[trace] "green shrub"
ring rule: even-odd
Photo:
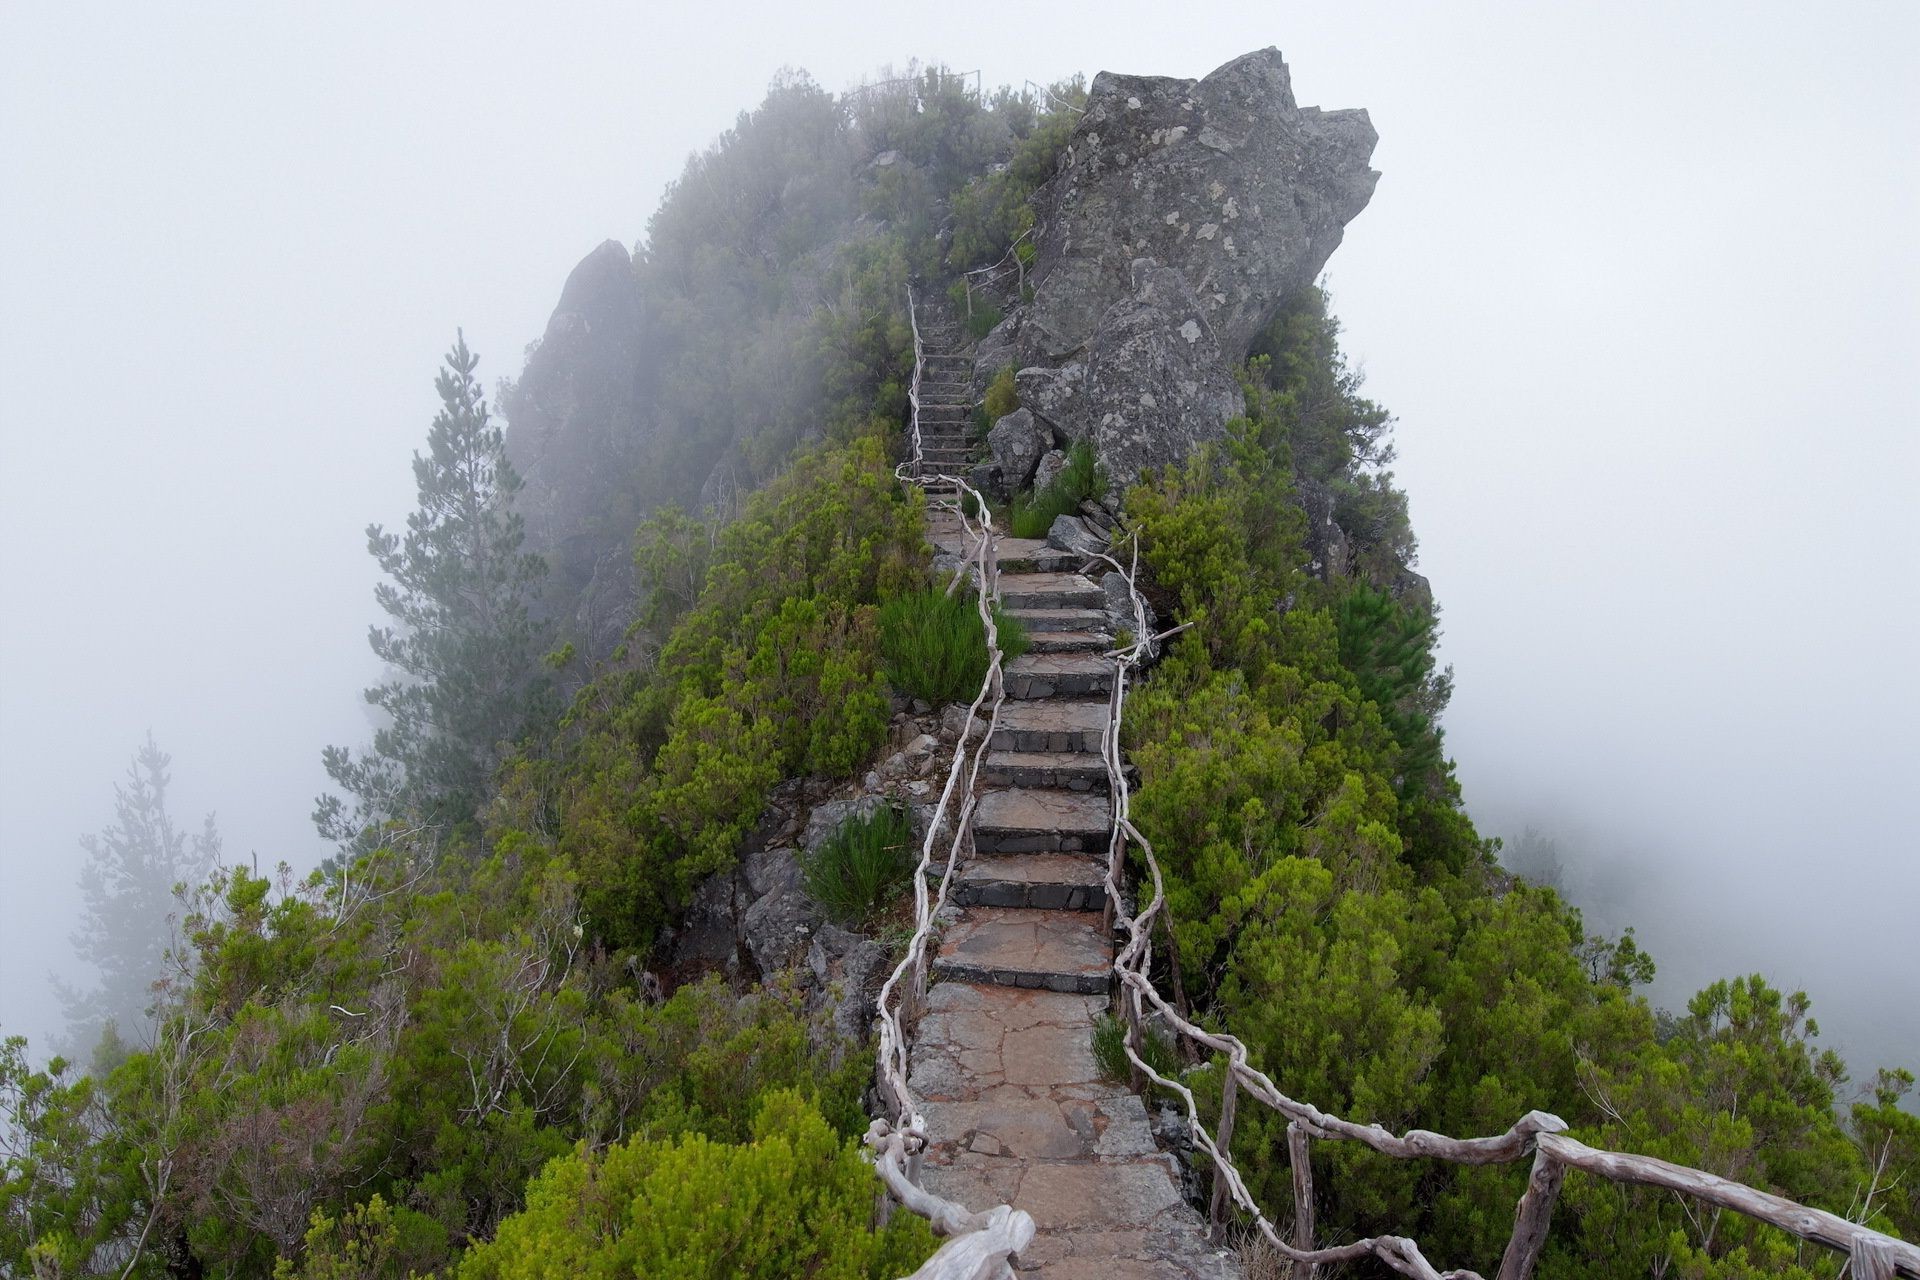
[[[1058,515],[1075,513],[1084,501],[1103,491],[1106,486],[1104,471],[1098,465],[1089,444],[1080,441],[1068,451],[1066,466],[1052,482],[1038,492],[1015,498],[1009,520],[1011,533],[1016,537],[1033,538],[1045,537]]]
[[[988,387],[984,399],[983,405],[989,425],[1019,408],[1019,404],[1014,367],[1010,364],[1001,369]]]
[[[859,925],[896,894],[911,875],[918,860],[910,821],[905,811],[885,805],[869,815],[851,817],[840,826],[815,853],[803,860],[802,871],[807,891],[829,916],[843,923]]]
[[[493,1241],[474,1247],[458,1269],[461,1280],[540,1280],[562,1276],[593,1280],[642,1275],[657,1280],[693,1280],[721,1275],[772,1280],[804,1275],[819,1280],[881,1280],[911,1272],[933,1252],[935,1242],[924,1218],[897,1212],[883,1229],[872,1229],[876,1182],[854,1143],[837,1135],[808,1100],[794,1092],[775,1091],[763,1097],[750,1142],[717,1142],[697,1133],[664,1140],[633,1139],[597,1154],[587,1149],[554,1161],[530,1184],[526,1209],[502,1222]]]
[[[965,324],[970,336],[976,339],[983,338],[1001,323],[1005,315],[1001,308],[982,299],[976,299],[969,314],[965,318]]]
[[[973,593],[962,590],[949,597],[937,586],[890,599],[879,611],[880,650],[888,677],[899,690],[933,705],[971,701],[986,675],[987,659],[984,630]],[[996,612],[995,621],[1004,660],[1010,661],[1025,651],[1025,631],[1017,621]]]

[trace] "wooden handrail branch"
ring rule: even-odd
[[[1313,1196],[1308,1149],[1309,1139],[1350,1139],[1395,1158],[1430,1158],[1471,1165],[1513,1162],[1531,1155],[1533,1166],[1498,1273],[1498,1280],[1529,1280],[1547,1239],[1552,1209],[1567,1169],[1577,1169],[1612,1181],[1662,1188],[1743,1214],[1848,1256],[1853,1280],[1920,1279],[1920,1248],[1844,1219],[1702,1171],[1641,1155],[1598,1150],[1565,1136],[1566,1122],[1546,1112],[1530,1111],[1503,1134],[1463,1140],[1420,1129],[1396,1136],[1379,1125],[1361,1125],[1290,1098],[1248,1062],[1246,1046],[1232,1035],[1205,1031],[1188,1020],[1157,991],[1150,978],[1153,925],[1166,910],[1163,874],[1151,845],[1130,819],[1130,790],[1118,743],[1128,673],[1151,653],[1156,642],[1184,627],[1149,637],[1146,604],[1137,587],[1138,535],[1128,566],[1103,553],[1099,557],[1124,576],[1136,618],[1135,642],[1111,652],[1117,663],[1102,744],[1114,801],[1106,886],[1110,911],[1119,911],[1128,842],[1138,849],[1151,883],[1151,897],[1137,913],[1117,918],[1126,935],[1113,966],[1128,1027],[1123,1046],[1137,1078],[1176,1093],[1184,1103],[1195,1146],[1214,1165],[1214,1222],[1222,1224],[1229,1200],[1247,1213],[1272,1248],[1294,1263],[1295,1280],[1312,1280],[1316,1267],[1372,1256],[1402,1274],[1424,1280],[1482,1280],[1473,1270],[1437,1271],[1411,1238],[1375,1236],[1332,1248],[1313,1248]],[[1238,1096],[1243,1091],[1286,1117],[1296,1219],[1291,1240],[1284,1240],[1256,1204],[1227,1152]],[[1202,1125],[1194,1093],[1183,1083],[1155,1071],[1143,1055],[1148,1006],[1173,1033],[1225,1058],[1219,1140]]]
[[[972,301],[974,292],[1004,278],[1010,269],[1018,275],[1017,287],[1024,289],[1026,260],[1019,255],[1020,244],[1034,237],[1040,225],[1036,223],[1014,239],[1002,258],[991,264],[964,272],[962,278],[965,285],[967,314],[968,318],[973,316]]]
[[[976,806],[977,783],[1004,701],[1003,658],[992,605],[997,586],[997,557],[991,514],[982,495],[959,476],[926,473],[920,422],[920,392],[925,354],[910,287],[908,297],[915,360],[910,389],[909,456],[895,470],[902,482],[951,490],[928,503],[958,517],[969,546],[967,561],[976,576],[976,600],[989,654],[988,670],[963,723],[941,796],[930,820],[913,878],[916,925],[905,954],[884,983],[877,999],[877,1081],[887,1115],[873,1120],[866,1138],[879,1178],[901,1205],[923,1216],[947,1241],[910,1280],[998,1280],[1012,1275],[1009,1259],[1031,1240],[1036,1230],[1032,1216],[1003,1204],[978,1214],[921,1188],[918,1168],[927,1144],[926,1120],[917,1112],[909,1086],[911,1045],[906,1028],[921,1007],[927,989],[928,957],[935,918],[946,902]],[[929,892],[928,878],[943,830],[949,839],[937,892]],[[985,706],[984,732],[974,737]],[[968,497],[978,518],[967,515]]]

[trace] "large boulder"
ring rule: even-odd
[[[1269,48],[1234,59],[1200,81],[1107,73],[1098,75],[1057,172],[1042,191],[1035,300],[1019,328],[1024,365],[1058,365],[1087,346],[1111,309],[1134,291],[1131,262],[1146,256],[1183,275],[1227,360],[1238,361],[1287,295],[1315,280],[1342,238],[1344,226],[1366,206],[1379,176],[1368,164],[1377,136],[1364,110],[1324,111],[1297,106],[1280,51]]]
[[[1052,446],[1051,434],[1029,409],[1022,408],[999,419],[988,432],[987,443],[1002,491],[1009,494],[1026,486],[1039,460]]]

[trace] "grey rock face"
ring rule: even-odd
[[[1036,199],[1042,211],[1033,303],[1006,327],[1021,361],[1016,378],[1022,403],[1066,439],[1090,441],[1116,490],[1134,481],[1144,469],[1181,461],[1244,409],[1233,370],[1288,294],[1314,281],[1343,236],[1344,224],[1364,209],[1379,176],[1367,165],[1377,138],[1364,111],[1322,111],[1295,103],[1286,66],[1276,49],[1238,57],[1200,81],[1101,73],[1056,173]]]
[[[1067,467],[1067,455],[1061,450],[1052,450],[1042,457],[1036,466],[1032,479],[1032,488],[1037,492],[1050,486]]]
[[[741,920],[741,940],[760,975],[772,974],[794,963],[824,918],[803,889],[796,887],[774,892],[753,902],[746,910]]]
[[[1135,640],[1158,633],[1158,620],[1151,604],[1142,598],[1141,604],[1145,617],[1145,631],[1141,630],[1140,618],[1128,591],[1125,577],[1117,571],[1109,571],[1100,578],[1100,585],[1106,597],[1105,608],[1109,626],[1117,638],[1124,632]]]
[[[836,1032],[855,1043],[864,1039],[874,1011],[873,998],[889,969],[887,948],[877,940],[827,924],[816,930],[809,944],[806,959],[807,969],[820,989],[833,991],[831,1022]]]
[[[852,799],[826,801],[814,808],[805,828],[803,846],[809,854],[817,852],[830,836],[844,823],[851,818],[864,818],[872,816],[887,802],[884,796],[876,794],[864,794]]]
[[[501,406],[511,424],[506,436],[506,452],[526,484],[515,505],[526,521],[528,545],[546,556],[550,567],[549,597],[572,606],[572,623],[597,651],[616,643],[630,617],[635,593],[628,523],[625,538],[609,541],[601,527],[609,512],[627,514],[614,484],[632,466],[637,424],[645,417],[645,398],[636,376],[645,334],[645,306],[628,251],[610,239],[588,254],[572,271],[538,346],[529,353],[524,372]]]
[[[1377,137],[1364,110],[1323,111],[1296,105],[1287,68],[1278,50],[1269,48],[1234,59],[1200,81],[1100,73],[1061,165],[1043,195],[1036,298],[1021,330],[1031,363],[1057,364],[1089,343],[1109,308],[1131,292],[1130,262],[1148,256],[1184,275],[1229,360],[1243,359],[1253,338],[1288,293],[1315,280],[1342,238],[1344,226],[1366,206],[1379,176],[1368,165]]]
[[[1351,552],[1349,538],[1334,519],[1335,500],[1332,491],[1324,484],[1302,476],[1297,483],[1299,500],[1307,520],[1306,545],[1310,558],[1307,570],[1325,582],[1346,575],[1350,571]]]
[[[1092,556],[1107,552],[1108,540],[1094,533],[1080,517],[1069,515],[1056,516],[1047,536],[1047,544],[1055,549],[1085,556]]]
[[[1077,425],[1081,417],[1083,400],[1081,393],[1086,370],[1082,362],[1070,360],[1057,367],[1036,365],[1018,370],[1015,377],[1016,389],[1021,403],[1046,422],[1064,432]]]
[[[1003,493],[1010,493],[1025,487],[1032,477],[1035,465],[1052,446],[1051,434],[1028,409],[1022,408],[999,419],[988,432],[988,445]]]
[[[1226,422],[1244,411],[1244,398],[1197,300],[1181,273],[1144,258],[1132,264],[1135,293],[1107,310],[1086,354],[1087,371],[1077,432],[1090,442],[1115,487],[1130,484],[1146,468],[1178,463],[1201,444],[1222,437]]]

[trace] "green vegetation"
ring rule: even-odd
[[[754,1099],[775,1089],[800,1090],[844,1138],[865,1127],[859,1099],[871,1062],[805,1013],[798,995],[777,985],[739,995],[713,980],[684,987],[662,1002],[650,999],[628,970],[586,946],[571,874],[558,863],[539,865],[521,840],[481,861],[450,860],[428,873],[386,852],[359,859],[338,874],[291,884],[224,870],[185,904],[194,980],[167,993],[156,1044],[82,1076],[62,1061],[33,1071],[17,1038],[0,1051],[0,1093],[15,1135],[0,1166],[0,1271],[31,1274],[33,1251],[56,1254],[66,1274],[95,1274],[144,1234],[150,1248],[142,1274],[160,1274],[165,1257],[194,1257],[210,1276],[264,1275],[281,1259],[304,1259],[311,1275],[369,1248],[422,1271],[441,1266],[519,1207],[527,1178],[578,1143],[701,1134],[715,1142],[742,1143],[753,1133]]]
[[[1092,1048],[1096,1064],[1103,1078],[1118,1083],[1129,1082],[1133,1077],[1132,1066],[1125,1049],[1126,1023],[1112,1014],[1101,1014],[1096,1018],[1092,1038]],[[1144,1037],[1141,1056],[1153,1070],[1168,1078],[1177,1078],[1181,1069],[1173,1041],[1149,1027]]]
[[[913,1270],[932,1250],[934,1241],[925,1221],[912,1214],[896,1214],[883,1230],[873,1230],[874,1176],[852,1143],[836,1133],[804,1098],[790,1091],[765,1095],[746,1142],[718,1142],[698,1133],[666,1139],[633,1139],[600,1153],[583,1152],[555,1161],[532,1182],[525,1211],[503,1222],[495,1239],[470,1252],[460,1269],[461,1280],[539,1280],[561,1276],[595,1280],[640,1276],[665,1280],[692,1280],[723,1274],[748,1280],[781,1280],[802,1275],[827,1280],[887,1280]]]
[[[87,858],[80,872],[81,920],[73,939],[77,956],[98,971],[99,979],[92,987],[74,988],[56,980],[71,1043],[86,1048],[102,1038],[136,1040],[154,1000],[153,982],[167,971],[168,918],[175,908],[174,886],[199,882],[220,860],[221,842],[210,813],[199,832],[191,835],[176,826],[167,808],[171,758],[149,735],[130,763],[125,784],[114,786],[115,822],[80,841]]]
[[[988,662],[985,633],[974,591],[963,589],[950,595],[939,587],[931,586],[890,599],[879,611],[880,643],[889,679],[900,690],[933,705],[971,701],[985,678]],[[1026,651],[1025,631],[1017,619],[995,611],[995,628],[1004,661],[1010,661]]]
[[[1000,307],[983,299],[975,299],[972,308],[964,313],[965,326],[970,336],[976,340],[984,337],[995,329],[1004,318],[1004,313]]]
[[[1007,365],[998,371],[986,390],[983,403],[984,411],[990,424],[1020,408],[1013,365]]]
[[[505,456],[503,431],[493,422],[475,374],[479,361],[459,336],[435,382],[443,404],[428,432],[427,451],[412,460],[419,502],[404,538],[370,524],[367,546],[388,578],[374,592],[391,625],[371,629],[373,653],[398,676],[365,691],[366,700],[386,714],[369,753],[329,746],[322,759],[332,781],[354,799],[351,807],[334,795],[321,796],[313,817],[323,837],[364,850],[378,843],[388,822],[413,826],[439,839],[472,822],[505,747],[525,733],[543,703],[542,630],[528,610],[546,568],[541,558],[523,551],[524,521],[510,506],[523,484]]]
[[[1104,471],[1098,464],[1091,448],[1086,442],[1076,442],[1067,452],[1065,466],[1053,480],[1036,492],[1015,497],[1009,516],[1009,530],[1015,537],[1044,538],[1059,515],[1077,513],[1084,502],[1104,493],[1107,483]]]
[[[1223,444],[1140,484],[1126,498],[1161,612],[1194,622],[1129,702],[1124,738],[1143,779],[1133,813],[1166,867],[1179,973],[1200,1017],[1245,1039],[1256,1063],[1293,1096],[1365,1121],[1465,1135],[1499,1132],[1533,1106],[1561,1113],[1583,1138],[1703,1167],[1839,1213],[1859,1212],[1883,1149],[1912,1164],[1912,1132],[1883,1101],[1843,1123],[1835,1111],[1840,1063],[1816,1047],[1804,995],[1785,995],[1755,977],[1714,985],[1664,1027],[1630,987],[1651,977],[1652,961],[1631,940],[1594,938],[1554,891],[1504,879],[1464,813],[1436,723],[1450,683],[1433,662],[1434,617],[1421,589],[1407,586],[1405,504],[1385,474],[1387,414],[1360,396],[1321,296],[1301,297],[1276,322],[1247,374],[1247,413]],[[1347,1143],[1317,1143],[1314,1154],[1323,1233],[1341,1239],[1384,1230],[1416,1236],[1430,1256],[1490,1267],[1507,1235],[1526,1170],[1380,1160]],[[1697,1219],[1671,1198],[1590,1180],[1568,1181],[1542,1270],[1565,1276],[1735,1276],[1807,1265],[1783,1235],[1742,1221]],[[1317,483],[1378,516],[1356,536],[1351,576],[1310,574],[1299,491]],[[1243,1104],[1233,1150],[1261,1202],[1282,1207],[1290,1195],[1283,1123]],[[1881,1192],[1868,1219],[1885,1229],[1916,1230],[1909,1203]]]
[[[900,809],[884,805],[868,815],[850,817],[813,853],[802,861],[803,880],[810,896],[836,921],[856,926],[866,922],[907,884],[919,858],[909,816]]]
[[[642,578],[678,582],[676,591],[653,596],[652,632],[636,633],[622,662],[580,691],[553,756],[519,761],[507,789],[524,802],[497,808],[496,840],[518,832],[558,851],[578,873],[594,936],[614,946],[647,948],[700,877],[730,867],[771,786],[787,776],[847,777],[863,766],[883,739],[890,712],[875,615],[881,604],[924,582],[925,545],[920,507],[894,479],[878,424],[854,439],[801,457],[787,474],[751,498],[740,519],[711,536],[675,511],[654,518],[641,532]]]
[[[1003,169],[975,176],[951,197],[954,231],[947,263],[960,271],[990,265],[1004,258],[1010,249],[1022,253],[1023,261],[1032,261],[1031,239],[1021,241],[1036,225],[1031,196],[1053,173],[1087,97],[1084,82],[1078,78],[1053,85],[1048,94],[1040,99],[1005,97],[1002,109],[1015,118],[1011,126],[1017,140]]]

